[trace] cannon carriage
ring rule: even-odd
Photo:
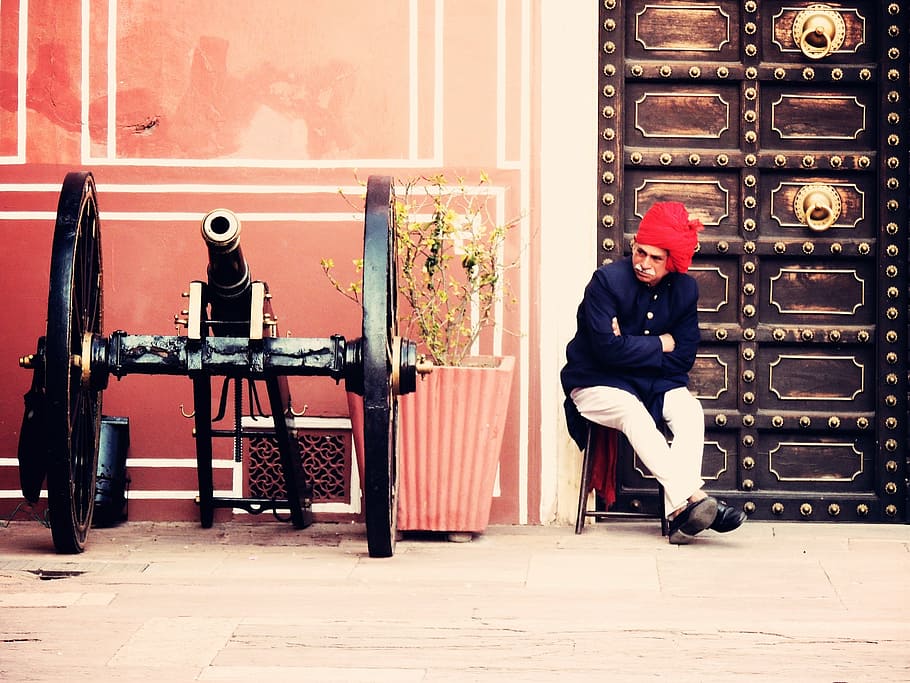
[[[267,282],[252,279],[240,245],[241,224],[233,213],[223,208],[208,213],[201,223],[209,259],[206,279],[189,283],[187,307],[176,321],[186,332],[175,336],[131,334],[118,329],[107,336],[103,330],[103,278],[100,219],[94,178],[90,172],[71,172],[65,177],[59,200],[52,246],[46,334],[38,339],[35,351],[20,359],[21,366],[32,371],[32,384],[27,394],[18,451],[21,487],[26,500],[37,502],[46,477],[49,520],[55,549],[62,553],[82,552],[91,524],[95,495],[103,394],[110,378],[136,374],[185,375],[191,379],[201,527],[212,527],[216,507],[240,508],[252,512],[289,509],[292,525],[300,530],[312,523],[312,485],[304,471],[295,434],[288,381],[289,376],[328,376],[364,398],[364,507],[369,555],[384,558],[394,554],[396,523],[398,396],[415,390],[418,367],[416,344],[397,335],[394,194],[390,177],[370,176],[367,185],[364,227],[362,337],[350,340],[336,334],[328,338],[279,337]],[[213,483],[213,437],[233,436],[236,449],[244,436],[239,407],[243,381],[248,383],[251,408],[259,404],[257,382],[265,385],[287,496],[286,500],[215,497]],[[213,426],[223,415],[228,382],[234,382],[234,429],[218,430]],[[212,382],[223,377],[221,409],[212,415]]]

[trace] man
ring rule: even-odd
[[[697,313],[698,288],[696,280],[687,274],[703,226],[699,220],[690,220],[685,206],[678,202],[655,203],[644,216],[632,244],[632,257],[600,267],[591,278],[577,313],[577,333],[566,349],[567,362],[561,373],[570,433],[583,445],[588,420],[623,432],[640,459],[663,486],[671,544],[686,544],[707,527],[723,533],[742,525],[746,514],[707,495],[702,489],[701,466],[704,443],[704,418],[701,403],[688,391],[688,373],[694,363],[700,336]],[[673,435],[671,446],[657,425],[665,423]]]

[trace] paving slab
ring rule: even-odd
[[[72,557],[54,554],[49,531],[36,522],[14,522],[0,528],[0,681],[593,681],[778,681],[834,682],[910,681],[910,527],[898,525],[748,523],[730,535],[703,533],[692,546],[670,547],[654,521],[611,520],[588,526],[580,536],[570,527],[492,527],[469,543],[450,543],[442,535],[408,534],[399,541],[394,558],[369,559],[362,525],[320,523],[299,532],[277,521],[229,522],[204,531],[195,524],[136,522],[91,531],[86,552]]]

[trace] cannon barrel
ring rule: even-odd
[[[214,298],[232,299],[242,296],[250,286],[250,270],[241,250],[240,241],[241,223],[234,213],[226,209],[217,209],[210,212],[202,219],[201,232],[208,248],[209,262],[207,272],[209,285]]]
[[[207,298],[210,305],[210,319],[214,323],[213,332],[217,335],[242,335],[248,333],[248,326],[241,323],[250,319],[251,287],[250,269],[240,246],[241,223],[236,214],[226,209],[214,209],[203,218],[201,232],[208,249],[207,287]]]

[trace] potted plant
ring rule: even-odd
[[[482,173],[478,185],[470,189],[461,178],[450,184],[442,174],[414,178],[398,184],[395,203],[399,299],[399,333],[418,342],[418,349],[435,364],[434,371],[420,381],[416,392],[400,397],[400,442],[398,464],[398,528],[465,534],[483,533],[488,523],[515,362],[513,357],[474,356],[471,352],[482,333],[493,324],[497,308],[508,296],[504,272],[515,263],[503,262],[508,232],[518,224],[518,217],[498,225],[489,212],[488,177]],[[334,288],[359,305],[361,283],[344,284],[336,277],[334,260],[322,259],[321,266]],[[356,449],[360,459],[363,454],[360,397],[348,394]],[[355,260],[355,271],[363,265]]]

